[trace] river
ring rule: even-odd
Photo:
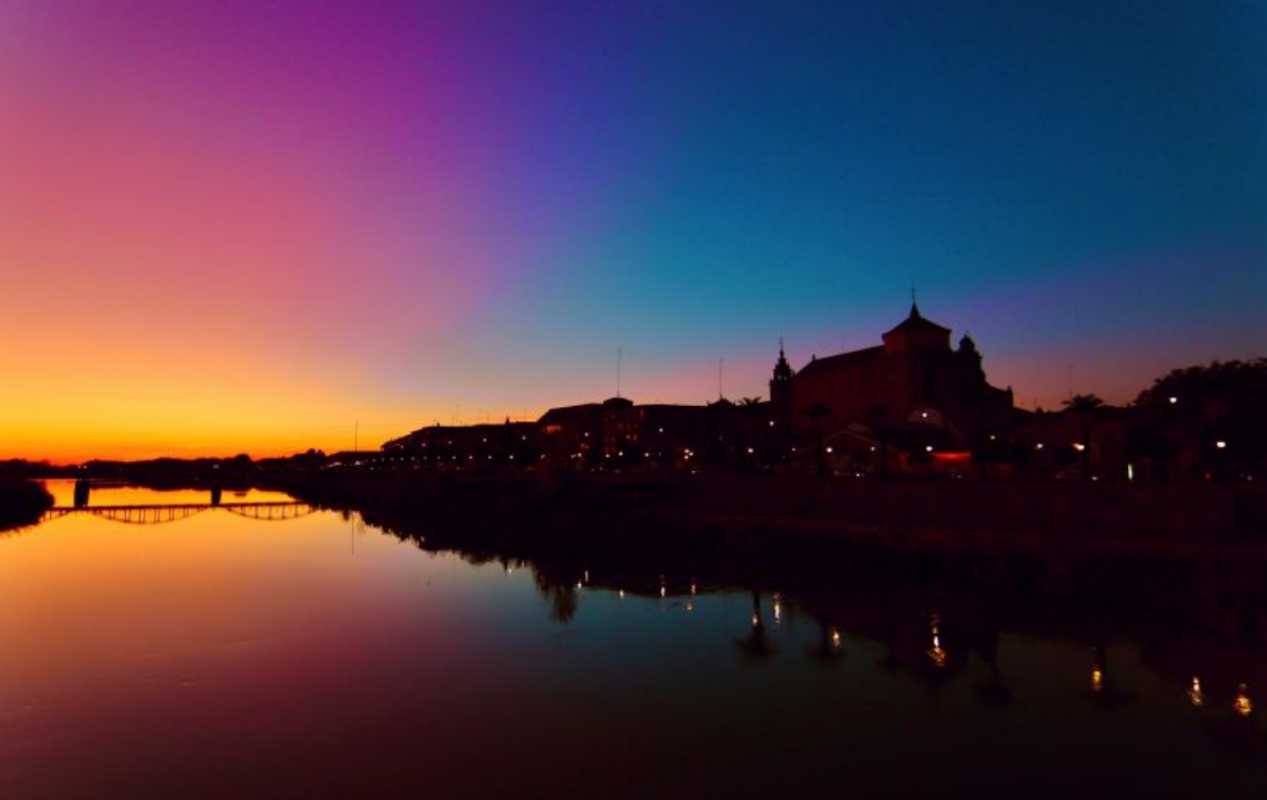
[[[1047,616],[995,625],[990,610],[960,619],[920,598],[848,597],[712,585],[665,565],[662,575],[569,574],[565,582],[540,565],[426,549],[350,516],[300,506],[250,505],[288,501],[279,493],[225,491],[214,508],[207,492],[94,486],[88,507],[0,537],[0,797],[399,796],[753,796],[828,790],[840,794],[985,792],[1180,792],[1224,797],[1267,790],[1267,653],[1240,638],[1168,628],[1166,619],[1143,620],[1126,631],[1063,624]],[[186,508],[159,522],[92,509],[159,504]],[[59,506],[74,505],[70,482],[48,481]]]

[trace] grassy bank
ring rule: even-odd
[[[53,497],[40,485],[30,481],[12,480],[0,481],[0,530],[35,524],[44,512],[53,505]]]

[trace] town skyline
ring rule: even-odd
[[[624,348],[624,393],[641,401],[702,402],[716,395],[716,362],[725,358],[728,396],[762,395],[779,336],[797,368],[817,355],[866,347],[902,313],[912,284],[928,314],[981,343],[992,382],[1014,386],[1018,407],[1055,407],[1073,388],[1121,404],[1173,367],[1260,356],[1267,329],[1260,298],[1267,294],[1267,135],[1263,136],[1261,10],[1249,5],[1213,10],[1179,3],[1099,5],[1074,12],[970,2],[949,13],[918,4],[784,9],[759,4],[608,7],[506,3],[497,11],[392,1],[371,9],[234,2],[203,8],[139,0],[99,13],[18,2],[0,12],[0,115],[17,123],[0,131],[0,341],[0,456],[70,459],[335,449],[381,441],[430,420],[527,418],[554,406],[614,394],[615,350]]]

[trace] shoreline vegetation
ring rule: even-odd
[[[53,505],[53,498],[42,485],[28,480],[2,479],[0,483],[0,530],[24,527],[36,524],[42,515]]]

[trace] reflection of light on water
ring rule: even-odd
[[[1191,687],[1187,693],[1188,698],[1193,706],[1198,708],[1203,706],[1205,701],[1204,695],[1200,683],[1199,677],[1195,676],[1192,679]]]
[[[946,651],[940,645],[939,636],[934,635],[932,640],[933,644],[932,648],[928,651],[928,655],[933,665],[939,668],[945,667],[947,659]]]
[[[625,593],[623,589],[619,589],[621,590],[618,590],[618,596],[621,600],[625,597]]]
[[[832,628],[830,634],[831,642],[833,649],[840,649],[842,642],[842,636],[838,629]]]
[[[667,590],[665,578],[662,574],[660,577],[659,594],[661,598],[665,598]]]
[[[686,611],[690,612],[694,610],[693,600],[688,597],[685,607]]]
[[[1093,666],[1091,673],[1091,680],[1090,685],[1092,691],[1098,693],[1103,689],[1103,671],[1097,666]]]
[[[579,580],[576,584],[576,589],[580,590],[583,586],[583,583]]]
[[[932,648],[926,653],[935,667],[940,668],[945,667],[947,660],[947,652],[942,648],[940,640],[940,616],[935,612],[930,615],[930,628],[932,643]]]
[[[1252,702],[1247,693],[1247,684],[1241,683],[1238,688],[1237,696],[1234,702],[1234,709],[1237,714],[1242,717],[1248,717],[1252,714],[1253,708]]]
[[[760,626],[760,619],[758,613],[754,611],[751,615],[751,624],[754,628]]]
[[[772,609],[773,613],[773,617],[775,624],[781,624],[781,596],[776,592],[773,596],[773,604]]]
[[[584,583],[588,584],[590,580],[590,575],[588,570],[584,570],[583,575],[583,579],[582,579]]]

